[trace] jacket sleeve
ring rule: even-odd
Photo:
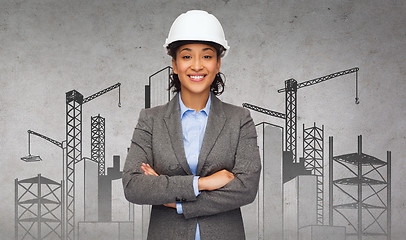
[[[254,123],[250,115],[248,110],[244,110],[245,114],[241,121],[239,138],[235,158],[235,164],[232,170],[235,178],[222,188],[212,191],[202,191],[195,202],[188,201],[182,202],[183,214],[186,219],[195,217],[211,215],[232,210],[253,202],[256,196],[258,187],[261,168],[259,149],[257,145],[257,135]]]
[[[140,167],[142,163],[149,163],[152,167],[154,163],[152,148],[153,117],[148,116],[147,111],[143,109],[141,111],[138,123],[134,131],[129,151],[124,166],[122,179],[125,197],[129,201],[136,204],[144,204],[159,205],[167,203],[173,203],[179,201],[195,201],[196,198],[193,187],[193,175],[168,176],[166,175],[154,176],[144,175],[144,174]]]

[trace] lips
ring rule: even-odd
[[[191,80],[195,82],[199,82],[203,80],[204,79],[206,75],[188,75]]]

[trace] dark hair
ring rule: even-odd
[[[176,61],[176,52],[178,48],[184,45],[195,43],[199,43],[208,45],[216,49],[217,57],[217,61],[221,57],[225,50],[224,47],[216,43],[207,41],[176,41],[168,45],[167,50],[168,54]],[[225,75],[219,71],[216,75],[210,87],[211,92],[216,95],[220,95],[224,92],[225,82]],[[172,89],[172,92],[176,93],[180,92],[181,88],[180,81],[177,74],[174,74],[172,69],[172,71],[170,74],[170,83],[168,91]]]

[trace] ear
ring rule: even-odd
[[[221,62],[221,58],[219,58],[217,62],[217,69],[216,70],[218,74],[220,71]]]
[[[176,61],[173,57],[172,60],[172,64],[173,72],[174,74],[178,74],[178,69],[177,68]]]

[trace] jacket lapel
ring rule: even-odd
[[[184,150],[181,122],[180,116],[179,97],[177,93],[173,98],[168,104],[167,112],[164,117],[164,121],[166,125],[171,141],[172,147],[176,156],[176,157],[180,164],[187,174],[192,175],[192,173],[186,159],[186,156]]]
[[[199,176],[205,161],[206,161],[208,155],[213,147],[225,124],[226,118],[222,107],[222,103],[216,96],[212,95],[211,107],[205,132],[202,145],[199,156],[196,174]]]

